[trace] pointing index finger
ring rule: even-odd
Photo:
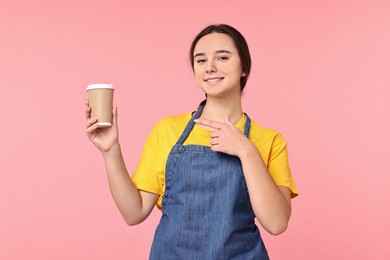
[[[224,124],[222,123],[210,120],[202,119],[195,119],[194,122],[200,125],[201,125],[215,129],[220,130],[222,128]]]

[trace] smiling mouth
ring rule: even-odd
[[[224,79],[223,77],[218,77],[220,78],[211,78],[204,80],[206,82],[212,84],[214,84]]]

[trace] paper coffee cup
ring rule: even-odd
[[[112,120],[113,98],[113,93],[114,89],[112,84],[92,84],[87,86],[87,91],[88,95],[89,105],[91,108],[91,118],[98,118],[98,124],[99,128],[106,127],[110,127],[112,124]]]

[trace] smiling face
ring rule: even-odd
[[[221,33],[212,33],[202,37],[197,43],[193,52],[194,60],[194,65],[193,63],[195,78],[198,86],[207,94],[208,98],[217,97],[223,97],[229,95],[240,95],[240,78],[246,75],[243,71],[240,57],[232,39],[228,35]]]

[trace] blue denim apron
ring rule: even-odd
[[[210,147],[198,145],[182,145],[195,125],[194,120],[201,115],[203,108],[202,106],[192,117],[181,136],[172,149],[168,157],[165,176],[165,191],[162,203],[162,216],[154,237],[150,255],[150,260],[188,260],[197,259],[202,260],[225,259],[269,259],[266,249],[254,220],[255,216],[252,210],[240,160],[238,157],[218,152],[213,152]],[[246,115],[246,120],[244,133],[248,138],[250,126],[250,118]]]

